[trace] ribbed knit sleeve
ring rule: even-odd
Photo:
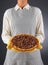
[[[38,13],[39,13],[36,18],[37,23],[36,28],[36,36],[40,41],[40,43],[43,43],[44,39],[45,39],[44,28],[43,18],[41,10],[39,8]]]
[[[3,27],[1,37],[4,43],[7,44],[8,41],[11,37],[10,30],[9,21],[8,14],[8,10],[6,10],[3,17]]]

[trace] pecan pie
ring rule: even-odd
[[[37,49],[41,49],[42,47],[40,43],[39,44],[39,40],[32,35],[30,34],[16,34],[16,36],[12,37],[9,41],[7,45],[7,48],[15,51],[26,52],[33,51]]]

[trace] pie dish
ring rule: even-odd
[[[8,49],[18,52],[30,52],[35,50],[43,48],[42,47],[42,46],[39,41],[39,39],[38,39],[34,36],[31,34],[17,34],[11,38],[8,42],[7,45],[7,49]]]

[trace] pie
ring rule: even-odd
[[[41,49],[42,47],[42,45],[40,44],[38,39],[32,35],[30,34],[15,34],[17,35],[13,37],[8,41],[7,48],[8,49],[10,49],[17,52],[28,52],[33,51],[37,49]]]

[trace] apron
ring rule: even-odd
[[[43,65],[42,58],[41,60],[40,50],[38,50],[31,52],[15,52],[11,50],[8,49],[7,51],[5,60],[4,65]]]
[[[30,8],[29,10],[24,9],[23,11],[17,10],[19,11],[16,11],[12,10],[10,18],[11,22],[10,20],[10,25],[11,29],[10,27],[11,31],[12,36],[13,36],[19,33],[27,33],[31,34],[35,36],[36,28],[36,13],[34,9]],[[37,50],[33,52],[15,52],[11,50],[7,49],[6,57],[5,60],[4,65],[43,65],[43,63],[41,57],[40,50]]]

